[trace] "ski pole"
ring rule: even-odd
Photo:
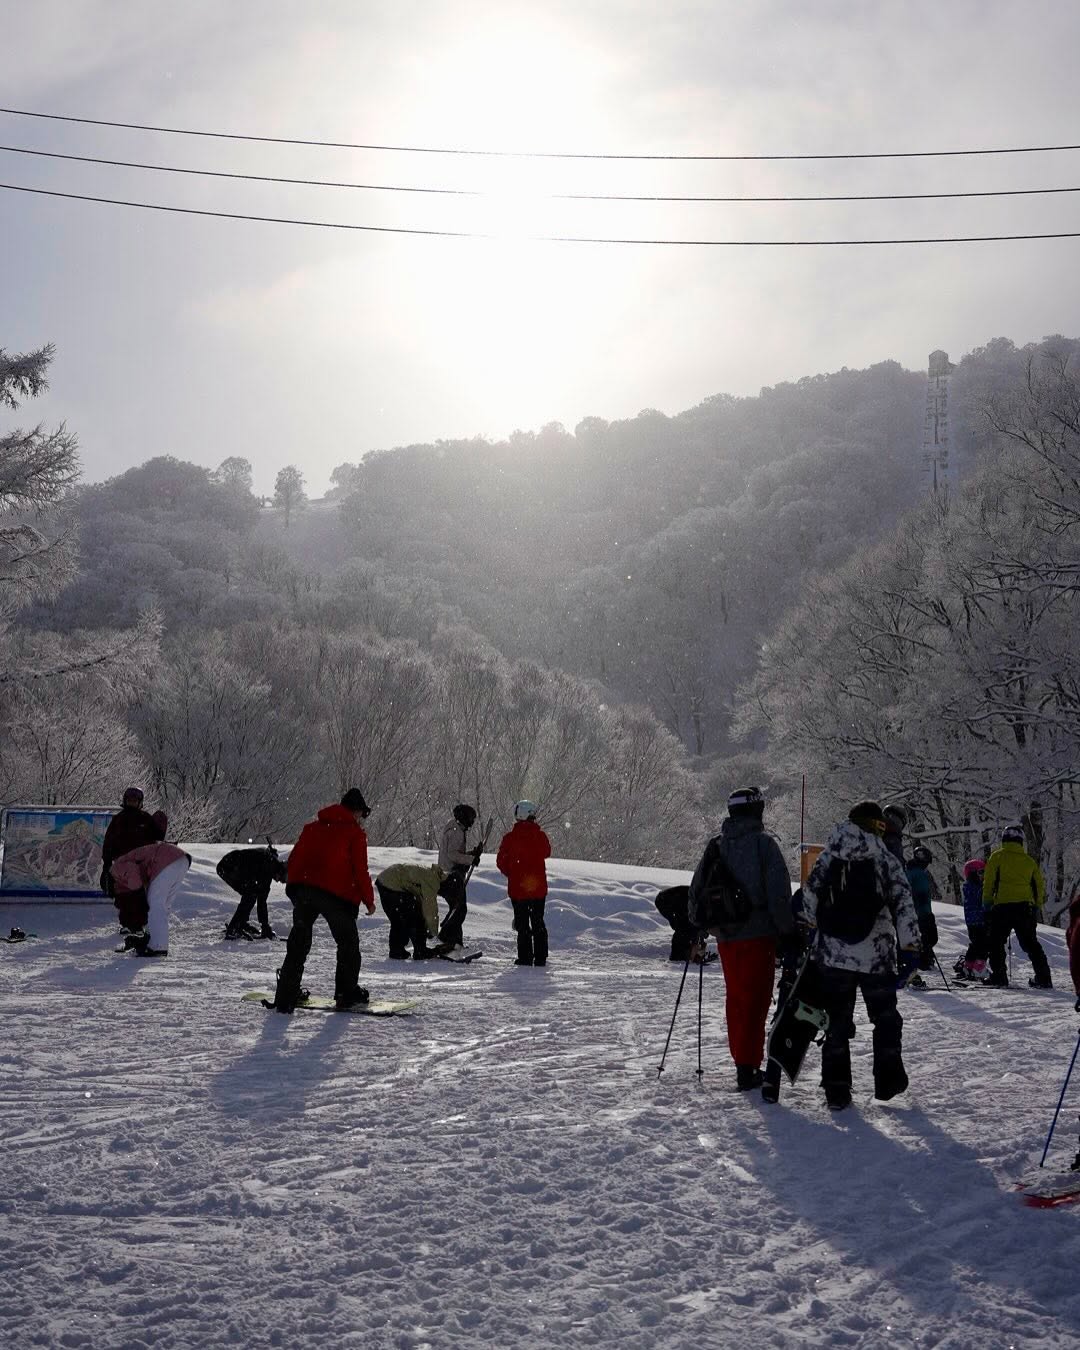
[[[696,1073],[699,1085],[703,1077],[702,1058],[702,1008],[703,986],[703,976],[705,961],[705,951],[703,947],[700,955],[699,974],[698,1007],[698,1032],[697,1041],[698,1063]]]
[[[1040,1162],[1040,1169],[1044,1166],[1051,1140],[1058,1117],[1080,1048],[1080,1031],[1078,1031],[1078,1037],[1053,1117]]]
[[[938,958],[935,951],[934,956],[935,963],[944,982],[947,991],[951,991],[951,986],[950,986],[944,971]]]
[[[691,947],[686,959],[674,1008],[670,1027],[658,1071],[658,1078],[662,1075],[673,1030],[687,975],[693,948]]]

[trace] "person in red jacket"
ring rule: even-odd
[[[497,867],[507,878],[508,897],[513,903],[513,928],[517,935],[518,956],[514,964],[525,966],[545,966],[548,953],[548,936],[544,918],[547,884],[545,861],[551,854],[550,840],[536,821],[536,807],[531,801],[521,800],[514,806],[515,826],[502,838],[496,860]]]
[[[357,922],[361,903],[370,915],[375,909],[374,893],[368,870],[367,837],[361,823],[371,812],[360,790],[354,787],[346,791],[339,804],[321,808],[315,821],[306,824],[288,858],[286,893],[293,905],[293,923],[287,942],[286,955],[278,974],[275,999],[265,1005],[290,1014],[305,993],[300,987],[306,959],[310,949],[314,922],[320,915],[326,920],[337,945],[335,1000],[340,1009],[369,1001],[368,991],[358,985],[361,960]]]

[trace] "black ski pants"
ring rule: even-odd
[[[850,1040],[854,1032],[853,1016],[857,994],[861,991],[868,1017],[873,1026],[873,1068],[875,1091],[888,1088],[903,1073],[902,1050],[902,1017],[897,1008],[895,974],[874,974],[823,967],[821,971],[822,1001],[830,1019],[822,1053],[822,1084],[827,1090],[831,1087],[852,1088]]]
[[[696,935],[688,917],[688,886],[677,886],[660,890],[655,898],[654,903],[657,910],[668,922],[673,932],[670,951],[670,959],[685,961],[689,955]]]
[[[1035,905],[1025,902],[992,904],[988,925],[989,958],[992,978],[999,982],[1007,979],[1005,945],[1010,933],[1015,932],[1020,946],[1031,960],[1035,979],[1040,983],[1050,983],[1051,975],[1048,960],[1037,936],[1037,911]]]
[[[231,882],[226,883],[240,893],[240,900],[233,915],[228,924],[229,928],[240,928],[248,922],[253,909],[257,908],[258,922],[263,929],[269,927],[268,898],[270,887],[270,882],[261,883],[248,881],[242,885],[237,885]]]
[[[381,905],[389,921],[389,956],[400,960],[408,955],[407,947],[412,944],[414,959],[424,959],[429,955],[427,944],[427,927],[423,918],[421,902],[418,897],[408,892],[393,890],[376,881],[375,885],[379,895]]]
[[[467,914],[466,873],[464,868],[454,866],[439,888],[439,895],[448,900],[449,910],[439,930],[439,941],[448,946],[463,945],[463,924]]]
[[[964,962],[986,961],[989,955],[989,948],[987,926],[983,924],[966,924],[969,943],[963,958]]]
[[[929,971],[934,969],[935,963],[934,949],[939,939],[939,935],[935,917],[932,912],[917,913],[917,923],[919,928],[921,953],[919,963],[919,970]]]
[[[513,928],[517,935],[517,964],[541,966],[546,965],[548,953],[548,935],[544,919],[545,900],[541,899],[513,900]]]
[[[335,980],[335,997],[349,996],[357,986],[361,963],[358,930],[358,910],[356,905],[319,888],[301,883],[292,883],[286,886],[286,893],[293,905],[293,924],[288,937],[285,958],[278,973],[277,1002],[295,1003],[300,989],[307,956],[310,950],[314,923],[321,915],[326,921],[337,944],[337,956]]]

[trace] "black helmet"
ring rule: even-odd
[[[453,817],[467,830],[474,824],[477,814],[475,808],[468,804],[461,803],[453,807]]]
[[[933,856],[930,850],[926,846],[920,845],[913,850],[912,857],[912,861],[919,866],[928,867],[933,860]]]

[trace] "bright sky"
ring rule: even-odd
[[[521,241],[522,233],[713,239],[847,238],[1080,231],[1080,194],[926,202],[759,204],[590,203],[543,200],[548,193],[775,195],[1080,187],[1080,151],[976,158],[753,164],[511,159],[348,151],[206,139],[0,116],[0,145],[232,172],[488,191],[481,199],[236,182],[0,154],[0,182],[207,209],[498,234],[498,240],[439,239],[212,220],[0,191],[0,345],[14,351],[56,342],[52,393],[29,416],[66,419],[80,436],[87,478],[103,478],[159,453],[215,465],[231,453],[250,457],[264,491],[282,464],[297,463],[318,493],[335,465],[381,447],[582,420],[633,416],[644,406],[675,413],[717,392],[756,393],[762,385],[890,358],[921,369],[933,347],[958,355],[998,335],[1022,342],[1080,330],[1080,240],[872,248],[666,248]],[[1057,0],[880,0],[743,0],[320,0],[185,0],[0,0],[0,101],[8,108],[257,135],[430,146],[665,155],[842,153],[1080,143],[1080,8]]]

